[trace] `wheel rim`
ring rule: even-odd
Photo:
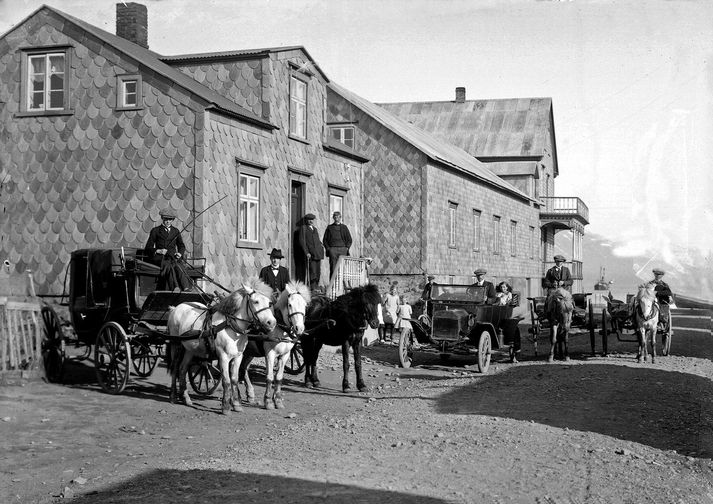
[[[42,332],[43,330],[42,349],[42,354],[46,380],[53,383],[61,382],[63,375],[64,351],[62,344],[63,342],[61,328],[59,318],[54,310],[48,306],[43,306],[41,310],[41,316],[43,321]]]
[[[98,380],[101,387],[107,392],[114,394],[122,393],[128,381],[129,375],[130,347],[123,329],[113,321],[104,325],[98,334],[95,349],[95,366]]]
[[[157,363],[158,358],[158,354],[154,352],[151,347],[147,342],[137,339],[133,339],[131,342],[131,354],[133,367],[136,374],[141,377],[147,377],[151,375]]]
[[[479,340],[478,353],[478,365],[480,373],[486,373],[489,367],[491,355],[491,344],[489,332],[485,331],[481,335]]]
[[[189,380],[194,391],[198,394],[204,396],[209,396],[216,390],[220,382],[215,376],[219,376],[219,372],[211,362],[203,361],[205,362],[195,363],[191,364],[188,371]]]
[[[300,344],[295,344],[292,349],[290,353],[289,359],[286,364],[285,371],[291,374],[295,375],[301,373],[305,367],[303,353]]]
[[[59,318],[54,310],[48,306],[44,306],[41,310],[41,314],[44,326],[43,327],[44,331],[43,335],[45,340],[54,342],[59,340],[61,337],[61,328]]]

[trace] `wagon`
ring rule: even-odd
[[[591,350],[593,356],[595,353],[595,335],[597,326],[594,314],[594,305],[588,298],[592,293],[576,293],[572,295],[574,303],[574,311],[572,315],[572,319],[571,328],[583,330],[589,333]],[[531,326],[528,330],[529,337],[533,345],[535,356],[538,352],[538,341],[545,331],[549,332],[550,325],[545,315],[545,307],[546,297],[539,296],[537,297],[528,297],[531,322]],[[573,334],[577,331],[573,331],[569,334]]]
[[[475,355],[479,372],[488,373],[492,351],[507,348],[514,359],[515,344],[519,342],[518,318],[512,318],[513,308],[519,304],[519,294],[514,293],[512,302],[505,306],[485,304],[484,288],[466,285],[445,285],[433,284],[427,310],[416,319],[409,319],[413,330],[410,336],[407,331],[402,331],[399,343],[399,364],[405,368],[411,367],[416,351],[436,353],[444,360],[455,354],[464,355]],[[416,339],[417,346],[412,339]]]
[[[65,361],[69,358],[67,350],[70,345],[83,350],[77,359],[93,358],[97,379],[103,390],[112,394],[122,393],[129,381],[131,372],[140,377],[150,376],[162,356],[167,337],[167,322],[170,307],[185,302],[209,303],[213,297],[201,292],[184,292],[156,291],[160,268],[145,260],[144,250],[131,248],[113,248],[109,249],[81,249],[72,253],[65,282],[69,281],[68,308],[71,327],[66,332],[55,310],[49,304],[41,308],[45,331],[43,355],[47,379],[53,382],[62,382]],[[189,379],[198,394],[211,394],[217,386],[216,372],[209,360],[194,362],[189,371]],[[204,277],[205,259],[195,259],[185,263],[188,276],[195,280]]]
[[[636,333],[635,323],[633,315],[631,303],[634,295],[628,293],[626,302],[615,299],[607,299],[607,303],[602,312],[601,322],[602,326],[603,352],[606,356],[608,352],[607,342],[609,333],[614,333],[619,342],[627,342],[638,343],[638,337]],[[672,329],[669,334],[660,322],[657,328],[657,336],[660,336],[660,340],[662,344],[662,354],[665,356],[670,353],[671,343],[673,333]]]

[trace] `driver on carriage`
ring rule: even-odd
[[[670,310],[670,305],[673,301],[673,294],[667,283],[661,280],[665,273],[666,272],[658,268],[654,268],[652,272],[654,275],[654,279],[649,281],[647,285],[655,285],[655,293],[659,307],[659,328],[665,332],[668,338],[671,336]]]
[[[157,290],[166,290],[173,291],[177,286],[183,291],[190,291],[192,287],[191,280],[178,262],[185,254],[185,246],[179,230],[171,225],[176,216],[171,211],[165,210],[160,212],[162,224],[153,228],[150,233],[144,249],[150,262],[160,267]]]
[[[559,254],[554,256],[555,266],[551,267],[546,273],[543,284],[547,291],[548,296],[558,288],[561,287],[571,292],[571,287],[573,283],[570,271],[567,267],[563,265],[566,261],[565,257]]]

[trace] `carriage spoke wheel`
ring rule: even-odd
[[[41,316],[43,321],[42,357],[47,381],[53,383],[58,383],[62,381],[65,356],[63,336],[59,318],[54,309],[48,306],[43,306],[41,310]]]
[[[608,315],[608,311],[605,307],[602,312],[602,325],[601,334],[602,336],[603,354],[602,354],[605,358],[608,354],[608,339],[609,329],[607,323],[607,318],[611,319],[611,315]]]
[[[595,350],[595,335],[596,325],[594,317],[594,312],[593,305],[590,301],[588,304],[588,326],[590,337],[590,341],[592,357],[596,355]]]
[[[488,331],[484,330],[479,337],[477,363],[479,373],[486,374],[489,368],[491,357],[491,339]]]
[[[411,367],[413,359],[413,343],[411,339],[412,335],[405,333],[403,330],[400,335],[399,342],[399,363],[402,368],[407,368]]]
[[[220,383],[220,371],[211,361],[205,360],[201,360],[192,362],[188,370],[188,376],[192,388],[198,395],[206,397],[212,395]]]
[[[111,394],[120,394],[127,385],[130,373],[131,351],[127,336],[123,328],[117,322],[108,322],[102,326],[98,334],[95,346],[95,367],[98,381],[103,390]]]
[[[292,375],[296,375],[300,373],[304,370],[305,366],[304,358],[303,353],[301,346],[299,342],[296,342],[293,346],[288,359],[285,366],[285,372]]]
[[[134,370],[137,375],[141,377],[147,377],[151,375],[157,363],[159,356],[158,352],[154,352],[152,348],[147,341],[147,338],[142,337],[138,338],[133,338],[131,341],[131,358]]]

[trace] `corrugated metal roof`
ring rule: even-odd
[[[551,128],[550,120],[552,104],[551,98],[513,98],[515,99],[472,100],[459,103],[452,101],[385,103],[379,105],[394,114],[441,139],[463,149],[477,157],[506,157],[539,156],[543,155]]]
[[[535,201],[529,196],[495,175],[485,165],[463,150],[450,144],[441,141],[434,136],[396,116],[385,109],[363,98],[331,81],[329,87],[334,91],[400,137],[407,141],[430,158],[437,161],[455,168],[499,188],[528,200]]]
[[[277,127],[223,96],[215,92],[178,70],[160,61],[160,55],[123,38],[110,33],[52,7],[45,5],[39,9],[45,8],[73,23],[82,29],[135,60],[140,64],[167,78],[184,89],[200,97],[213,105],[219,110],[224,111],[254,124],[273,129]]]

